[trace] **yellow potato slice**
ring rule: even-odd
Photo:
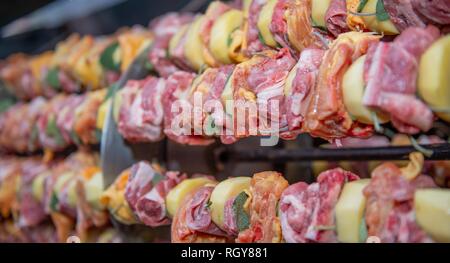
[[[138,223],[136,217],[125,198],[125,191],[128,180],[130,173],[130,169],[127,169],[120,174],[116,179],[114,183],[107,188],[102,194],[100,198],[100,204],[107,207],[114,218],[124,224],[129,225]]]
[[[224,64],[228,64],[232,63],[228,53],[229,47],[231,34],[242,25],[243,19],[243,15],[242,11],[233,9],[221,15],[215,22],[211,30],[209,48],[214,58]]]
[[[189,26],[189,24],[185,24],[187,25],[184,25],[174,34],[170,40],[169,45],[169,55],[172,54],[173,54],[174,50],[178,45],[185,34]]]
[[[173,217],[184,200],[189,194],[194,192],[200,188],[208,184],[216,184],[216,182],[208,178],[204,177],[199,178],[187,179],[183,181],[175,187],[167,194],[166,199],[166,204],[167,210],[170,216]]]
[[[416,216],[416,221],[423,229],[426,232],[436,241],[441,242],[450,242],[450,189],[420,189],[415,192],[414,205]]]
[[[367,28],[375,32],[383,33],[386,35],[396,35],[400,33],[390,19],[385,21],[378,21],[376,15],[372,15],[374,16],[362,16],[362,18]],[[364,7],[361,13],[368,13],[375,14],[376,12],[376,7],[378,0],[368,0],[367,4]]]
[[[119,117],[120,109],[122,102],[121,90],[120,90],[115,94],[114,98],[113,111],[113,117],[116,124],[120,123],[119,122]]]
[[[37,200],[42,201],[44,196],[44,182],[45,178],[50,174],[43,172],[45,173],[42,173],[35,178],[32,183],[32,189],[33,197]]]
[[[105,120],[108,112],[109,112],[111,104],[111,98],[110,98],[103,102],[99,108],[97,115],[97,120],[96,125],[97,129],[102,130],[104,126]]]
[[[343,97],[345,106],[347,111],[358,121],[362,123],[369,124],[373,124],[372,110],[363,105],[362,101],[364,93],[365,85],[363,77],[364,68],[364,64],[366,56],[364,55],[357,59],[350,67],[344,75],[342,82],[343,90]],[[389,118],[386,116],[378,113],[377,116],[380,123],[385,123],[389,121]]]
[[[224,211],[225,203],[232,198],[234,198],[241,192],[250,188],[251,177],[236,177],[234,178],[230,178],[221,182],[216,186],[211,195],[210,200],[211,204],[210,209],[212,221],[221,228],[223,228]]]
[[[54,186],[53,190],[55,193],[59,193],[63,191],[62,190],[67,181],[72,178],[73,174],[72,172],[67,172],[58,177]]]
[[[335,213],[337,228],[338,239],[340,242],[351,243],[356,243],[361,242],[360,237],[360,229],[361,221],[363,217],[365,209],[366,199],[363,194],[363,189],[367,186],[371,179],[363,179],[361,180],[353,181],[345,184],[335,208]]]
[[[325,16],[330,4],[331,0],[312,0],[311,5],[312,9],[311,14],[312,19],[316,25],[327,28],[326,27],[326,25]]]
[[[250,5],[253,0],[243,0],[243,6],[242,11],[243,9],[245,13],[248,13],[250,6]]]
[[[104,189],[104,185],[103,176],[101,172],[97,172],[90,180],[86,181],[85,184],[86,199],[88,203],[92,205],[96,208],[99,209],[103,208],[103,206],[100,202],[100,199],[103,193]]]
[[[70,206],[70,207],[75,208],[77,203],[78,203],[78,196],[76,191],[76,187],[77,181],[76,179],[70,182],[68,187],[67,202]]]
[[[266,4],[262,8],[258,18],[257,25],[259,32],[264,40],[264,44],[271,47],[276,47],[277,43],[274,38],[270,30],[270,25],[272,21],[272,18],[275,6],[277,4],[277,0],[268,0]]]
[[[448,111],[450,108],[450,35],[443,37],[434,43],[422,56],[420,60],[418,83],[418,89],[420,96],[424,99],[427,104],[431,106],[436,110],[436,114],[445,121],[450,122],[450,114]]]
[[[186,58],[192,67],[194,69],[198,71],[202,66],[206,64],[203,57],[203,50],[205,47],[200,37],[200,30],[205,18],[204,16],[199,16],[190,26],[187,32],[186,41],[184,48],[184,53]]]

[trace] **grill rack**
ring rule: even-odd
[[[329,161],[356,161],[379,160],[406,160],[411,152],[418,151],[412,146],[391,146],[387,147],[353,148],[334,148],[332,149],[316,147],[307,147],[299,149],[279,149],[267,147],[262,147],[247,151],[237,151],[233,149],[225,150],[219,154],[219,159],[227,161],[242,161],[251,162],[258,161],[281,162],[312,161],[318,160]],[[450,143],[442,143],[444,144],[420,145],[425,149],[434,151],[432,155],[424,158],[427,160],[450,160]]]

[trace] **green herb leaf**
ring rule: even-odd
[[[376,7],[376,16],[378,21],[385,21],[390,19],[389,15],[386,11],[384,7],[384,5],[383,0],[378,0]]]
[[[233,211],[236,217],[236,224],[239,231],[240,232],[244,230],[249,228],[250,224],[250,219],[248,213],[245,211],[244,206],[248,198],[248,196],[245,192],[241,192],[235,199],[232,206]]]
[[[241,27],[236,27],[236,28],[232,30],[232,32],[228,35],[227,42],[227,47],[229,47],[232,43],[232,39],[233,41],[232,37],[233,33]]]
[[[232,39],[231,34],[230,34],[227,39],[227,47],[231,47],[230,46],[232,43]]]
[[[165,179],[165,177],[159,173],[155,172],[155,173],[152,179],[152,184],[155,185],[164,179]]]
[[[258,31],[258,38],[260,42],[267,46],[267,45],[261,33]]]
[[[55,192],[53,192],[51,196],[50,205],[50,209],[53,211],[58,211],[58,205],[59,201],[57,196]]]
[[[59,79],[59,69],[57,68],[53,68],[49,70],[46,77],[46,81],[49,86],[58,91],[62,88],[61,87]]]
[[[144,65],[146,69],[150,72],[152,72],[154,69],[154,67],[152,63],[148,60],[144,63],[146,64]]]
[[[211,207],[212,203],[209,199],[206,205],[206,208],[209,209]]]
[[[367,240],[368,236],[367,227],[365,219],[365,217],[363,217],[360,224],[359,233],[359,242],[365,243],[364,242]]]
[[[317,24],[311,16],[311,24],[313,28],[316,28],[323,31],[327,32],[329,30],[325,27]]]
[[[56,142],[56,144],[60,146],[64,144],[64,140],[56,123],[56,118],[53,114],[53,117],[52,115],[47,123],[46,130],[46,132],[48,136],[53,138]]]
[[[76,134],[74,130],[73,130],[70,132],[70,136],[73,141],[75,144],[76,145],[81,145],[81,141],[77,134]]]
[[[115,61],[114,56],[115,53],[119,47],[119,42],[114,42],[116,43],[113,43],[104,50],[100,57],[100,62],[102,66],[106,69],[114,71],[120,71],[120,62]]]
[[[357,12],[362,12],[362,11],[368,2],[368,0],[360,0],[357,10]]]
[[[14,105],[14,101],[11,99],[4,99],[0,100],[0,113],[1,113],[5,111],[10,107],[13,105]]]

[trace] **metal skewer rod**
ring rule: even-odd
[[[262,147],[257,149],[246,151],[235,151],[232,149],[226,150],[222,153],[221,159],[227,161],[243,161],[252,162],[256,161],[281,162],[309,161],[320,160],[334,161],[345,160],[355,161],[376,160],[406,160],[411,152],[417,151],[413,146],[400,146],[398,147],[354,148],[336,148],[332,149],[322,148],[285,149],[266,148]],[[426,157],[426,160],[450,160],[450,143],[427,145],[421,145],[425,148],[434,151],[430,157]]]

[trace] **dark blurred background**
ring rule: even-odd
[[[53,48],[57,42],[63,40],[72,32],[97,35],[110,34],[122,26],[128,26],[139,24],[147,26],[149,21],[156,16],[172,11],[202,11],[210,0],[165,0],[161,1],[153,0],[30,0],[17,0],[15,1],[0,1],[0,25],[1,29],[0,48],[0,58],[4,58],[13,52],[23,52],[33,54]]]

